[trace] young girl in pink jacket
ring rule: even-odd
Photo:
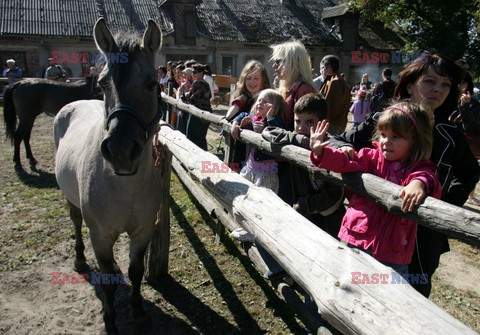
[[[329,147],[327,142],[322,142],[328,129],[328,124],[325,120],[317,124],[314,130],[312,126],[310,144],[311,150],[311,161],[315,166],[340,173],[351,172],[367,172],[404,187],[399,195],[402,199],[401,211],[410,212],[419,204],[426,194],[437,198],[441,197],[441,186],[435,175],[436,166],[428,160],[431,154],[433,139],[433,123],[429,114],[417,105],[405,102],[390,107],[382,114],[377,124],[377,130],[374,136],[374,148],[362,148],[352,161],[340,150]],[[402,274],[408,273],[408,265],[411,261],[415,243],[417,226],[415,222],[395,216],[369,198],[352,193],[349,198],[349,207],[343,219],[338,237],[351,246],[365,250],[379,261]]]

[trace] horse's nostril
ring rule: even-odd
[[[102,141],[101,146],[101,151],[102,155],[106,161],[111,162],[112,156],[112,155],[108,146],[108,139],[106,139]]]
[[[133,161],[137,159],[141,154],[143,149],[143,146],[139,144],[139,143],[135,141],[132,149],[130,152],[130,157],[131,161]]]

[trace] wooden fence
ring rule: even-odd
[[[280,199],[271,190],[257,187],[235,173],[208,173],[202,170],[202,162],[213,164],[223,164],[216,156],[197,147],[182,134],[163,126],[159,133],[159,140],[173,156],[173,166],[180,178],[209,213],[230,230],[241,226],[254,235],[256,240],[270,253],[299,285],[313,296],[318,306],[318,312],[327,323],[343,334],[476,334],[473,331],[414,290],[410,285],[399,284],[402,280],[394,277],[391,270],[364,253],[349,248],[312,224]],[[480,232],[480,215],[432,198],[427,198],[415,212],[406,214],[400,211],[401,200],[397,195],[401,187],[371,175],[358,173],[341,175],[314,168],[310,164],[308,150],[292,146],[274,147],[252,131],[242,131],[240,137],[244,142],[255,145],[263,151],[288,159],[292,162],[307,169],[319,177],[344,186],[373,199],[396,215],[404,216],[478,247]],[[147,278],[152,282],[168,269],[168,240],[160,235],[168,231],[168,221],[159,222],[150,253]],[[277,288],[284,299],[291,304],[308,327],[318,333],[330,333],[322,324],[322,320],[308,311],[293,290],[281,283]],[[221,126],[228,133],[231,125],[221,117],[164,96],[164,100],[170,105]],[[375,274],[389,276],[385,284],[355,284],[355,277],[360,274],[370,275]],[[262,267],[260,260],[253,250],[248,254],[254,262]],[[164,162],[164,179],[167,185],[169,164]],[[164,213],[158,214],[164,218],[168,217],[168,206],[162,206]]]

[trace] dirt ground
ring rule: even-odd
[[[25,170],[16,173],[11,162],[12,149],[9,143],[2,140],[0,149],[0,334],[98,334],[103,332],[103,322],[101,317],[102,295],[99,285],[87,284],[52,284],[52,272],[75,274],[72,268],[74,251],[73,228],[68,215],[63,197],[57,188],[53,173],[53,142],[51,134],[51,118],[41,115],[32,135],[33,151],[40,163],[38,170],[31,170],[22,154]],[[172,233],[169,274],[160,285],[152,287],[144,283],[141,288],[145,299],[144,305],[153,322],[152,331],[146,334],[302,334],[302,324],[274,293],[270,286],[252,266],[236,243],[228,239],[218,246],[214,241],[214,228],[208,216],[197,209],[178,181],[173,180],[171,204]],[[480,332],[480,290],[478,283],[480,276],[480,256],[478,249],[452,240],[452,251],[442,256],[441,265],[435,276],[433,301],[476,330]],[[117,324],[122,334],[137,334],[129,313],[128,285],[120,285],[116,296]],[[117,261],[125,274],[128,268],[128,238],[122,235],[115,246]],[[85,236],[86,257],[95,272],[95,260],[88,237]],[[209,133],[210,143],[220,143],[218,131],[212,128]]]

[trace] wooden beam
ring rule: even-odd
[[[278,157],[286,158],[292,163],[305,169],[317,177],[350,189],[355,192],[370,198],[397,216],[404,217],[441,232],[451,238],[455,238],[471,245],[480,247],[480,215],[472,211],[449,204],[443,201],[427,197],[422,204],[411,213],[405,213],[401,211],[401,198],[397,196],[400,191],[401,187],[373,175],[364,173],[356,173],[340,174],[313,167],[309,157],[310,151],[293,145],[274,145],[262,138],[260,134],[244,129],[240,134],[240,138],[243,142],[254,145],[262,151]],[[174,99],[168,97],[167,102],[198,117],[205,119],[222,127],[225,131],[230,132],[230,125],[224,118],[198,109],[191,105],[185,104]]]
[[[262,245],[292,277],[313,296],[319,308],[319,312],[329,324],[345,334],[475,334],[475,332],[421,295],[397,276],[392,269],[383,265],[365,253],[347,247],[314,225],[282,201],[278,196],[268,189],[257,187],[235,173],[213,173],[202,168],[205,162],[221,166],[222,162],[214,155],[204,151],[189,141],[179,132],[163,127],[158,138],[186,166],[188,170],[216,199],[225,208],[229,211],[240,225],[255,236],[256,241]],[[382,279],[377,283],[371,284],[375,277]],[[370,283],[366,282],[367,275]]]
[[[229,227],[230,231],[240,227],[230,215],[226,211],[210,194],[199,182],[194,180],[192,174],[187,172],[179,160],[173,157],[172,166],[179,178],[189,191],[197,200],[202,207],[214,218],[221,222],[222,227]],[[272,283],[282,299],[287,303],[309,329],[317,334],[328,335],[332,334],[324,325],[323,321],[317,313],[313,313],[310,309],[309,310],[294,290],[287,284],[280,281]],[[255,246],[251,245],[246,251],[249,258],[260,272],[264,273],[269,269],[259,254]]]
[[[162,276],[168,273],[170,238],[170,214],[169,209],[171,168],[172,158],[172,153],[166,149],[165,154],[165,159],[162,161],[159,172],[161,176],[162,184],[162,202],[157,217],[154,234],[148,248],[146,264],[147,263],[145,278],[150,284],[154,284],[161,280]]]

